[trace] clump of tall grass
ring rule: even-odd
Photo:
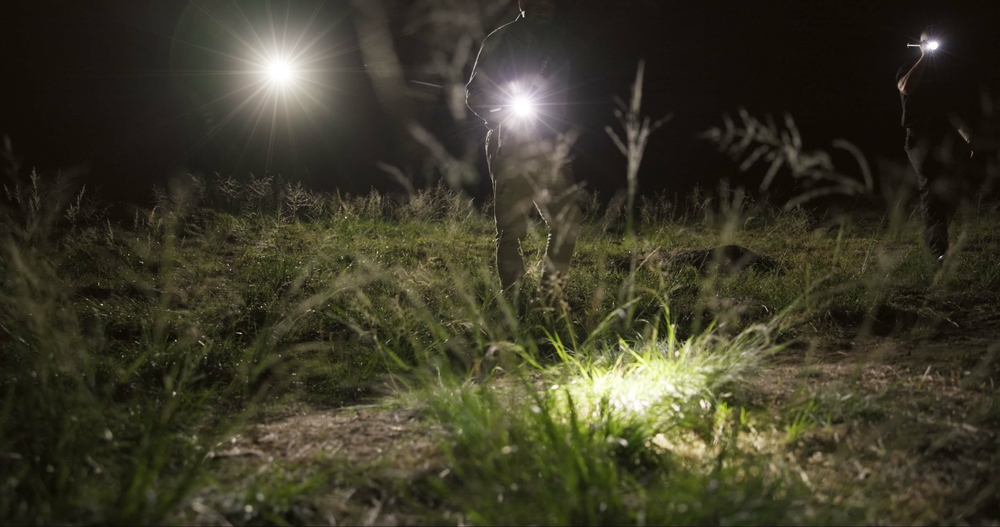
[[[70,297],[73,287],[62,279],[50,254],[7,235],[2,242],[4,279],[0,293],[0,327],[4,332],[0,345],[0,392],[4,401],[0,421],[0,449],[3,489],[0,493],[0,516],[13,523],[46,523],[65,521],[146,523],[162,517],[193,485],[206,443],[190,433],[190,426],[205,410],[203,396],[192,387],[196,365],[205,352],[193,332],[183,332],[170,341],[157,334],[146,335],[145,345],[126,360],[110,359],[111,349],[103,336],[87,332]],[[158,360],[161,377],[140,377],[136,372]]]
[[[739,416],[720,395],[759,361],[781,348],[772,338],[777,326],[757,326],[728,338],[711,329],[682,340],[665,311],[664,336],[654,329],[647,339],[630,344],[609,334],[578,349],[568,349],[555,342],[561,360],[552,366],[539,366],[505,382],[486,384],[452,384],[446,380],[428,389],[426,405],[447,431],[447,468],[430,480],[431,491],[447,510],[459,510],[475,523],[590,524],[799,523],[815,519],[806,488],[775,466],[746,458],[734,449],[741,427]]]
[[[645,149],[651,134],[673,117],[669,115],[655,121],[641,114],[644,72],[644,61],[639,61],[630,99],[628,103],[616,98],[617,107],[615,115],[624,131],[624,139],[608,125],[605,130],[622,155],[626,157],[627,200],[625,204],[626,224],[626,240],[631,249],[630,276],[623,289],[623,301],[630,304],[634,294],[634,285],[631,277],[634,273],[638,256],[635,239],[634,224],[635,202],[638,185],[638,174]]]
[[[205,477],[202,467],[212,447],[242,408],[253,408],[254,397],[264,396],[269,386],[282,384],[280,377],[261,383],[265,370],[274,371],[273,342],[295,316],[290,309],[248,345],[236,351],[231,334],[218,339],[205,338],[209,330],[177,308],[180,253],[184,192],[166,196],[135,225],[137,231],[146,231],[145,239],[107,224],[87,226],[73,224],[74,236],[58,227],[81,203],[59,198],[67,187],[47,188],[36,173],[32,171],[26,207],[16,200],[4,205],[4,215],[17,219],[0,238],[0,331],[0,517],[6,522],[28,524],[75,522],[155,523],[163,518]],[[94,299],[80,298],[81,286],[72,279],[94,263],[74,249],[92,252],[133,251],[157,270],[148,284],[125,283],[136,273],[125,266],[112,265],[104,286],[93,288]],[[106,302],[123,307],[122,320],[95,318]],[[213,379],[213,366],[224,356],[237,374]],[[236,413],[219,412],[215,405],[223,393]]]

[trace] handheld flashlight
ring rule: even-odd
[[[529,117],[535,115],[535,106],[530,99],[523,97],[518,97],[513,99],[510,105],[505,107],[497,107],[489,110],[490,113],[497,113],[509,109],[513,111],[513,116],[523,118]]]
[[[517,98],[514,102],[513,107],[515,114],[520,117],[527,117],[533,115],[534,111],[533,105],[528,99],[524,98]]]
[[[931,42],[927,42],[927,49],[932,51],[938,49],[939,45],[940,44],[936,41],[929,41]],[[922,43],[917,43],[919,44],[907,44],[907,47],[921,47]]]

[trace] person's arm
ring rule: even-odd
[[[501,28],[493,32],[484,40],[476,60],[470,80],[466,87],[466,95],[467,105],[474,114],[483,119],[490,128],[496,127],[501,121],[502,107],[504,103],[503,93],[497,83],[499,79],[497,49],[501,36]]]
[[[497,88],[488,75],[481,71],[476,71],[466,88],[467,94],[467,105],[472,112],[485,121],[490,128],[495,127],[499,122],[500,109],[502,105],[502,99]]]
[[[897,85],[898,90],[904,95],[909,95],[918,89],[923,77],[924,72],[926,68],[926,59],[927,55],[922,53],[920,58],[909,71],[898,80]]]
[[[967,130],[966,129],[964,125],[962,125],[957,128],[957,132],[962,136],[966,143],[971,143],[971,136]]]
[[[972,137],[966,128],[964,124],[957,127],[957,131],[969,146],[970,150],[970,158],[973,158],[975,152],[972,148]]]

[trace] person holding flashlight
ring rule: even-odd
[[[948,248],[948,228],[960,201],[969,160],[973,155],[969,130],[963,117],[969,113],[962,111],[971,95],[964,92],[965,83],[941,48],[943,36],[936,26],[929,26],[922,31],[919,44],[908,47],[920,47],[920,57],[914,62],[906,64],[897,71],[896,80],[902,103],[902,125],[906,130],[905,151],[916,173],[923,226],[923,239],[935,258],[942,263]]]
[[[527,237],[531,207],[537,208],[549,229],[543,264],[543,287],[550,287],[566,276],[580,228],[582,216],[578,203],[578,188],[574,182],[569,156],[569,141],[567,137],[566,104],[569,87],[570,35],[556,23],[557,0],[519,0],[520,14],[515,20],[492,32],[483,42],[467,87],[467,106],[484,121],[488,129],[486,144],[489,172],[493,183],[496,227],[496,263],[501,285],[509,295],[516,298],[526,271],[520,243]]]

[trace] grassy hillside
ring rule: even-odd
[[[561,291],[537,290],[545,230],[537,224],[524,250],[530,267],[523,297],[511,305],[501,296],[492,263],[493,220],[463,197],[439,189],[407,198],[322,196],[268,180],[195,182],[158,199],[128,222],[109,222],[82,198],[61,203],[62,193],[36,184],[11,193],[4,220],[0,328],[0,518],[9,523],[678,523],[1000,522],[997,370],[1000,334],[1000,216],[995,206],[968,208],[953,229],[954,252],[941,268],[923,250],[909,209],[867,217],[818,217],[799,210],[785,212],[726,193],[717,200],[640,202],[636,249],[625,243],[619,211],[590,206],[570,280]],[[774,262],[735,273],[693,267],[684,252],[729,244],[747,247]]]

